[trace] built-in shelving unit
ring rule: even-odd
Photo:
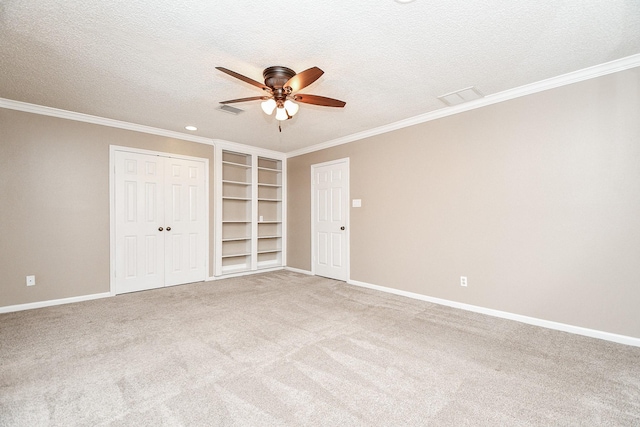
[[[216,276],[245,273],[265,269],[281,268],[284,264],[284,230],[283,223],[284,201],[284,175],[283,160],[264,157],[256,155],[220,150],[218,154],[221,182],[217,223],[218,236],[216,240]]]
[[[221,164],[222,172],[222,228],[220,262],[220,274],[236,273],[251,270],[252,266],[252,188],[252,155],[223,151]]]
[[[257,268],[267,268],[282,265],[282,161],[258,157],[257,170],[257,201],[258,205],[257,256]]]

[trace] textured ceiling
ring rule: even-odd
[[[186,133],[184,126],[191,123],[199,128],[195,135],[221,139],[287,152],[360,132],[445,107],[436,96],[475,85],[485,96],[598,64],[640,53],[640,0],[418,0],[404,5],[391,0],[325,1],[151,0],[4,0],[0,2],[0,97]],[[217,110],[221,100],[260,95],[260,90],[215,70],[220,65],[262,82],[262,69],[279,64],[299,72],[316,65],[326,73],[302,92],[342,99],[348,103],[343,110],[303,104],[295,118],[284,123],[280,134],[274,117],[263,114],[258,101],[233,105],[246,111],[237,117]]]

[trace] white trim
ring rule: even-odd
[[[296,273],[308,275],[314,275],[311,271],[285,266],[284,269],[288,271],[290,271]]]
[[[7,313],[42,308],[53,306],[79,302],[105,298],[113,296],[110,292],[106,292],[102,293],[81,296],[35,302],[8,306],[0,307],[0,313]]]
[[[8,99],[0,98],[0,107],[10,109],[42,115],[49,116],[93,124],[151,134],[196,142],[208,145],[214,145],[213,139],[148,126],[86,114],[71,111],[18,101]]]
[[[116,270],[116,235],[115,212],[115,155],[116,151],[123,151],[133,153],[195,161],[204,163],[205,199],[206,197],[205,210],[205,238],[205,276],[203,280],[208,280],[207,278],[210,272],[210,230],[209,226],[210,210],[209,165],[209,159],[183,155],[167,152],[163,152],[116,145],[109,145],[109,176],[110,244],[110,295],[116,296],[116,280],[115,276]]]
[[[541,327],[609,341],[632,346],[640,347],[640,338],[633,337],[575,326],[517,314],[492,309],[424,295],[392,288],[367,283],[354,280],[347,280],[348,284],[393,294],[450,307],[515,321]]]
[[[243,151],[248,150],[267,156],[278,156],[283,159],[284,153],[278,151],[260,148],[244,144],[219,139],[215,139],[158,128],[81,113],[17,101],[4,98],[0,98],[0,108],[10,109],[20,111],[65,119],[110,127],[139,132],[209,145],[214,145],[218,144],[226,149]]]
[[[112,296],[116,295],[115,288],[116,290],[116,244],[115,209],[115,172],[116,164],[115,160],[116,146],[110,146],[109,149],[109,221],[110,225],[109,232],[109,251],[110,255],[109,260],[109,291]]]
[[[209,159],[205,158],[191,156],[178,154],[169,152],[164,152],[152,150],[142,149],[137,148],[133,147],[113,145],[110,145],[110,150],[117,151],[122,151],[139,154],[153,155],[154,156],[165,157],[178,159],[196,161],[204,162],[208,163]]]
[[[602,76],[640,66],[640,53],[628,57],[601,64],[522,86],[494,94],[472,101],[454,106],[440,109],[378,127],[342,137],[322,143],[286,153],[288,158],[294,157],[340,145],[430,121],[490,105],[528,95]]]
[[[346,280],[350,280],[350,206],[351,202],[350,197],[350,157],[337,159],[311,165],[310,171],[311,177],[311,274],[315,276],[315,260],[314,256],[315,240],[315,209],[314,186],[314,172],[315,168],[329,166],[336,164],[345,163],[347,171],[346,181],[346,194],[347,204],[345,208],[346,243],[346,252],[345,256],[346,268]]]

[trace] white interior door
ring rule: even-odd
[[[204,280],[206,276],[206,249],[207,236],[205,163],[193,160],[171,158],[116,150],[114,159],[115,163],[114,187],[115,241],[115,293],[125,293]]]
[[[206,215],[204,178],[205,174],[203,162],[172,158],[165,158],[165,253],[165,286],[199,281],[205,279],[206,246]]]
[[[132,292],[164,286],[164,236],[159,228],[164,226],[164,161],[161,157],[118,151],[115,158],[115,205],[116,227],[116,293]]]
[[[349,177],[348,158],[327,164],[312,165],[312,245],[313,273],[322,276],[346,281],[348,277],[348,254],[349,234],[347,229],[348,225],[348,201]]]

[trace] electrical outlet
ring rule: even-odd
[[[467,277],[465,276],[461,276],[460,279],[460,286],[467,287]]]
[[[31,276],[26,276],[26,285],[29,286],[33,286],[36,284],[35,279],[35,275],[29,275]]]

